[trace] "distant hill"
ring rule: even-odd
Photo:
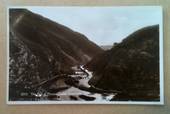
[[[137,31],[130,35],[126,38],[120,43],[113,47],[113,48],[102,53],[93,58],[91,61],[86,64],[86,66],[89,70],[93,71],[93,76],[89,83],[94,86],[100,88],[108,90],[117,90],[121,92],[121,94],[119,94],[112,100],[159,100],[159,25],[154,25],[156,26],[152,26],[146,27]]]
[[[72,73],[71,66],[80,64],[84,64],[90,60],[93,56],[104,51],[94,43],[90,41],[87,37],[80,33],[74,31],[58,23],[52,21],[48,19],[37,14],[31,12],[25,9],[10,9],[9,12],[10,24],[9,22],[10,28],[10,35],[9,39],[10,45],[10,73],[9,71],[10,79],[10,83],[14,83],[16,84],[20,83],[25,83],[24,85],[28,84],[28,86],[33,85],[31,84],[37,83],[52,76],[62,73]]]
[[[101,45],[100,47],[104,50],[108,50],[112,48],[114,46],[110,45]]]

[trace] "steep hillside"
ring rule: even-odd
[[[85,36],[66,27],[41,16],[33,13],[25,9],[9,9],[9,22],[10,29],[9,33],[10,53],[10,60],[9,74],[10,84],[19,85],[24,85],[30,87],[30,86],[49,78],[55,75],[63,73],[66,74],[72,73],[71,67],[75,65],[84,64],[97,54],[102,52],[102,49],[92,42]]]
[[[90,81],[89,83],[94,86],[99,88],[111,90],[117,90],[121,91],[121,94],[119,94],[112,100],[159,100],[159,25],[154,25],[156,26],[152,26],[146,27],[135,32],[123,40],[121,43],[117,44],[111,49],[103,53],[98,55],[91,60],[86,66],[86,67],[92,71],[94,76],[93,77]]]

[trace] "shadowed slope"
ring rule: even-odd
[[[121,98],[116,98],[122,100],[122,99],[131,100],[133,99],[138,100],[147,100],[147,98],[152,100],[155,99],[159,98],[159,26],[157,25],[155,26],[150,26],[139,30],[135,32],[126,38],[120,43],[116,45],[111,49],[93,58],[86,66],[86,67],[94,72],[94,77],[90,80],[90,84],[103,89],[119,90],[123,92]]]

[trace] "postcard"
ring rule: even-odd
[[[164,98],[163,89],[163,31],[162,8],[159,6],[129,6],[105,7],[65,6],[59,7],[33,6],[21,7],[17,6],[13,7],[12,6],[8,8],[7,17],[8,21],[7,26],[8,30],[7,35],[7,50],[8,54],[7,69],[7,104],[156,104],[162,105]]]

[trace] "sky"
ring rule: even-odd
[[[99,45],[111,45],[116,42],[118,43],[120,42],[129,35],[135,31],[141,28],[148,26],[157,24],[161,24],[162,18],[161,9],[162,8],[157,6],[153,7],[145,6],[146,7],[139,6],[141,7],[137,7],[131,6],[133,7],[32,7],[26,8],[29,10],[35,13],[39,14],[56,22],[66,26],[70,28],[75,31],[79,32],[85,35],[90,40],[94,42]]]

